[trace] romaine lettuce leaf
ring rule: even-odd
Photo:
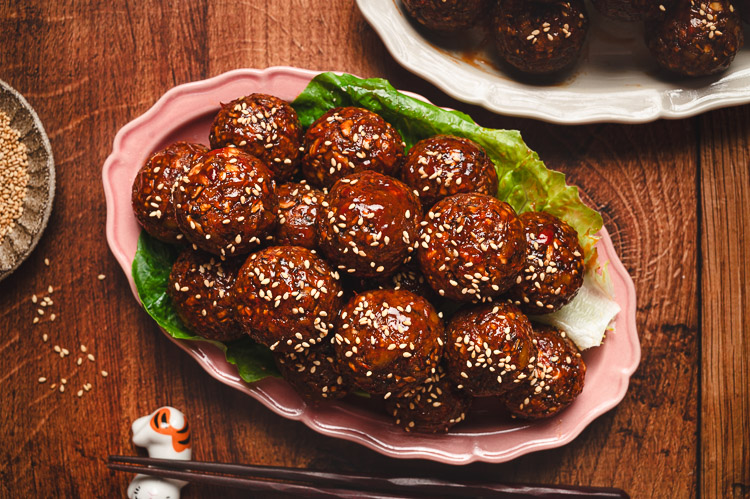
[[[577,231],[587,262],[595,264],[597,233],[603,225],[601,214],[582,203],[576,186],[566,186],[564,174],[547,169],[536,153],[528,148],[518,131],[491,129],[479,126],[465,113],[446,110],[399,92],[384,79],[361,79],[348,74],[329,73],[317,75],[292,104],[305,128],[332,107],[353,105],[366,108],[380,115],[400,132],[408,149],[419,140],[438,134],[450,134],[471,139],[483,146],[495,164],[499,179],[498,198],[511,204],[517,212],[534,211],[546,211],[566,221]]]
[[[177,248],[154,238],[142,231],[138,241],[137,251],[132,266],[132,273],[141,303],[149,315],[169,334],[174,338],[192,340],[205,341],[215,344],[224,350],[227,361],[237,366],[240,377],[249,384],[269,376],[280,376],[270,351],[266,347],[253,342],[249,337],[225,343],[209,340],[191,333],[178,317],[170,298],[167,293],[168,279],[171,268],[179,253]]]
[[[614,329],[613,321],[622,308],[613,298],[611,287],[611,283],[608,278],[607,269],[601,269],[601,274],[591,268],[584,276],[583,285],[571,302],[554,313],[538,316],[530,316],[532,320],[557,327],[565,331],[574,343],[582,350],[595,347],[600,345],[608,328]]]

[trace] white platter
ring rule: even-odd
[[[684,118],[721,107],[750,103],[750,31],[745,24],[746,47],[740,50],[730,69],[719,75],[695,79],[671,78],[659,71],[643,41],[642,23],[620,23],[602,19],[589,4],[591,28],[581,59],[576,67],[562,79],[551,84],[536,84],[513,79],[494,55],[494,48],[485,29],[480,27],[456,37],[434,35],[410,20],[402,8],[400,0],[356,0],[359,9],[378,34],[393,57],[408,70],[429,81],[456,99],[481,106],[500,114],[532,118],[560,124],[580,124],[598,122],[643,123],[662,118]]]

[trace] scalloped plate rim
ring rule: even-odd
[[[270,391],[278,391],[283,382],[277,378],[268,378],[253,384],[247,384],[239,378],[236,367],[227,363],[221,350],[210,343],[176,339],[161,331],[171,340],[197,361],[210,376],[249,395],[280,416],[302,422],[310,428],[322,434],[355,442],[390,457],[428,459],[450,464],[466,464],[477,461],[496,463],[509,461],[527,453],[562,446],[576,438],[593,420],[615,407],[624,397],[631,377],[640,362],[640,346],[635,325],[635,290],[632,280],[617,256],[605,228],[601,232],[600,247],[608,254],[612,275],[622,279],[628,295],[617,299],[622,304],[621,319],[626,323],[630,349],[628,355],[622,354],[629,360],[620,366],[617,387],[607,399],[601,401],[574,424],[568,425],[565,432],[554,437],[538,438],[520,443],[510,448],[496,450],[483,448],[480,437],[466,436],[474,442],[467,451],[457,452],[418,444],[411,446],[403,444],[409,440],[409,434],[399,433],[400,445],[387,444],[376,436],[353,427],[334,424],[315,418],[322,409],[302,403],[290,408],[279,403]],[[122,160],[129,136],[149,127],[150,122],[161,110],[188,95],[205,94],[237,78],[257,81],[265,78],[286,77],[310,79],[320,72],[290,67],[278,66],[263,70],[251,69],[237,69],[203,80],[178,85],[165,93],[150,109],[121,128],[114,139],[112,152],[105,162],[102,173],[107,209],[106,234],[108,245],[126,275],[136,300],[138,296],[131,273],[132,257],[123,249],[116,225],[118,215],[115,203],[117,195],[112,178],[116,168]],[[324,409],[343,412],[353,405],[340,402],[331,402]],[[182,122],[188,121],[203,112],[195,109]],[[365,426],[372,421],[361,420]],[[403,92],[422,98],[412,92]],[[129,185],[126,194],[130,199]]]
[[[689,106],[668,107],[669,96],[667,92],[652,88],[644,88],[618,93],[623,95],[621,102],[638,98],[643,100],[644,104],[635,110],[621,106],[607,106],[602,100],[587,110],[566,108],[544,107],[544,113],[527,105],[513,105],[510,98],[504,99],[502,104],[493,103],[486,92],[482,94],[473,94],[461,89],[462,78],[471,78],[474,83],[484,80],[488,89],[495,83],[495,77],[489,73],[475,78],[471,71],[462,68],[450,67],[453,71],[431,66],[424,55],[438,52],[429,47],[429,43],[421,38],[417,40],[408,33],[389,25],[389,18],[382,14],[393,15],[398,6],[390,0],[385,8],[375,9],[373,0],[356,0],[359,10],[384,44],[391,55],[402,67],[431,83],[447,94],[463,102],[480,106],[499,114],[534,119],[562,125],[576,125],[598,123],[642,124],[664,118],[669,119],[688,118],[714,109],[750,103],[750,90],[738,96],[732,96],[730,92],[716,91],[691,101]],[[747,82],[746,88],[750,88],[750,67],[742,67],[724,74],[721,80],[725,82],[738,78]],[[574,100],[590,98],[592,94],[579,91],[569,91],[569,96]],[[500,90],[517,92],[530,97],[537,90],[531,89],[520,91],[500,84]],[[438,55],[438,59],[449,61],[447,57]],[[547,87],[539,87],[541,93]]]

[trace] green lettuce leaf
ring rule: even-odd
[[[171,268],[178,255],[178,249],[170,244],[164,243],[154,238],[142,231],[138,241],[137,250],[132,266],[132,273],[142,305],[149,315],[166,331],[174,338],[194,340],[202,338],[191,333],[184,325],[178,316],[167,293],[167,284]]]
[[[132,273],[140,300],[147,313],[169,334],[175,338],[210,342],[220,347],[225,353],[227,361],[237,366],[240,377],[246,382],[251,383],[269,376],[280,376],[269,349],[252,341],[249,337],[225,343],[209,340],[194,334],[181,322],[167,293],[168,279],[171,268],[179,253],[175,246],[160,241],[142,231],[138,241],[136,254],[132,266]]]
[[[226,357],[227,361],[237,366],[240,377],[245,381],[249,383],[260,380],[269,376],[280,376],[270,349],[247,337],[226,343]]]
[[[595,235],[603,224],[601,214],[582,203],[577,187],[566,185],[564,174],[547,169],[536,153],[528,148],[518,131],[483,128],[464,113],[446,110],[399,92],[384,79],[361,79],[348,74],[328,73],[317,75],[292,104],[299,116],[303,126],[307,127],[332,107],[353,105],[366,108],[380,115],[400,132],[408,149],[419,140],[438,134],[449,134],[471,139],[483,146],[494,163],[499,177],[498,198],[509,203],[519,213],[527,211],[546,211],[566,221],[577,231],[587,262],[596,262],[594,245],[599,238]]]

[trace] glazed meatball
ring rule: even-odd
[[[523,223],[526,237],[526,261],[522,272],[517,278],[516,283],[509,291],[509,298],[527,314],[538,315],[554,312],[571,301],[578,292],[583,283],[584,267],[583,252],[579,244],[577,232],[565,222],[550,214],[542,212],[526,212],[519,217]]]
[[[305,151],[302,160],[303,175],[311,184],[322,187],[330,187],[339,179],[354,173],[370,170],[396,177],[404,160],[404,146],[400,134],[380,116],[368,110],[355,107],[344,107],[330,110],[311,125],[305,136]]]
[[[439,367],[436,373],[428,378],[425,383],[401,396],[386,398],[386,409],[395,418],[395,422],[407,432],[413,431],[423,433],[445,433],[453,426],[464,420],[471,406],[472,398],[465,391],[457,389],[455,383],[446,376],[444,370]]]
[[[408,390],[415,388],[435,373],[443,347],[443,324],[436,311],[426,299],[404,290],[372,290],[355,296],[343,307],[337,323],[334,344],[341,368],[357,387],[369,393],[390,396],[399,395]]]
[[[412,147],[407,156],[402,172],[402,180],[409,186],[418,192],[423,207],[427,209],[442,198],[459,193],[476,192],[493,196],[497,193],[498,179],[494,164],[481,147],[470,139],[442,135],[428,138],[420,141]]]
[[[222,262],[213,255],[189,249],[184,249],[173,264],[169,277],[167,292],[181,321],[193,332],[206,338],[218,341],[227,341],[243,337],[243,332],[237,320],[233,304],[233,286],[241,262],[235,260]]]
[[[421,243],[418,249],[419,264],[429,284],[439,295],[458,301],[488,301],[504,292],[514,283],[524,263],[525,241],[522,223],[511,206],[492,197],[474,193],[463,193],[446,198],[437,203],[427,214],[421,234]]]
[[[277,194],[279,206],[278,221],[275,237],[276,244],[283,245],[294,245],[313,249],[317,247],[316,235],[318,216],[320,209],[320,205],[325,196],[324,192],[318,189],[311,188],[307,183],[286,183],[277,188]]]
[[[177,224],[174,206],[172,200],[172,190],[179,178],[189,171],[196,156],[208,150],[205,146],[186,142],[177,142],[151,155],[136,176],[133,183],[131,200],[134,213],[141,226],[152,236],[162,241],[170,243],[177,243],[183,241],[183,235]]]
[[[718,0],[710,2],[702,2],[695,0],[684,0],[671,9],[669,13],[658,20],[646,24],[646,42],[651,53],[661,67],[678,74],[688,76],[703,76],[718,73],[728,68],[744,41],[740,18],[738,12],[734,10],[729,0]]]
[[[324,399],[339,399],[347,395],[349,390],[348,381],[339,373],[332,344],[328,341],[324,341],[305,349],[301,352],[281,353],[275,354],[276,365],[284,378],[302,396],[313,401]]]
[[[270,95],[255,93],[235,100],[222,106],[212,125],[209,138],[211,147],[216,149],[228,146],[235,146],[247,153],[264,161],[273,174],[276,182],[283,182],[290,179],[298,170],[303,136],[303,130],[295,110],[285,101]]]
[[[429,29],[444,32],[450,32],[468,29],[477,24],[481,17],[486,14],[489,6],[487,0],[402,0],[403,5],[409,15],[419,23]]]
[[[393,273],[410,258],[418,241],[421,206],[417,196],[403,183],[395,179],[373,171],[366,171],[340,179],[334,185],[323,203],[318,225],[318,243],[324,255],[339,269],[360,277],[386,276]]]
[[[557,72],[569,68],[577,61],[584,43],[588,29],[588,20],[583,0],[574,0],[545,3],[531,2],[527,0],[505,0],[497,5],[494,28],[495,42],[501,58],[521,72],[532,74],[544,74]]]
[[[532,334],[533,342],[537,349],[537,355],[533,374],[527,382],[523,382],[517,389],[510,392],[503,397],[504,404],[512,415],[526,419],[538,419],[552,416],[572,403],[583,389],[586,367],[577,348],[564,332],[549,326],[535,326]]]
[[[275,228],[278,206],[272,174],[260,160],[236,148],[228,147],[205,153],[197,158],[193,167],[174,188],[174,199],[178,225],[188,240],[198,248],[222,256],[232,256],[251,252]]]
[[[516,387],[531,375],[536,349],[532,341],[532,327],[527,317],[516,307],[510,303],[481,305],[460,311],[452,319],[446,329],[446,347],[444,353],[448,374],[460,387],[475,397],[501,395]]]
[[[249,256],[240,270],[236,281],[234,295],[239,319],[248,334],[258,342],[267,346],[273,351],[298,353],[325,339],[341,307],[343,292],[338,281],[338,274],[330,268],[327,262],[308,249],[294,246],[276,246],[267,248]]]

